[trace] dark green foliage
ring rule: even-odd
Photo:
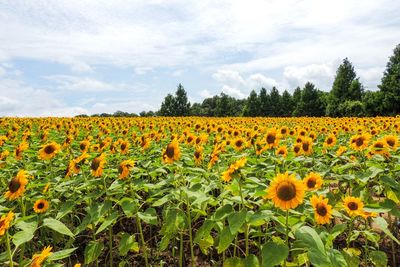
[[[322,92],[315,88],[315,85],[309,82],[307,82],[304,87],[300,92],[300,100],[296,103],[296,107],[294,111],[294,116],[325,116],[325,107],[324,102],[321,98]]]
[[[383,113],[386,115],[394,115],[400,113],[400,44],[395,47],[393,55],[390,58],[383,76],[380,85],[378,86],[383,94],[383,103],[382,101]]]
[[[274,86],[271,91],[270,96],[270,100],[271,114],[269,115],[276,116],[280,116],[281,112],[282,114],[281,98],[280,94],[277,88]]]
[[[294,104],[293,99],[289,92],[286,90],[285,90],[282,95],[281,100],[281,112],[280,116],[284,116],[287,117],[291,116],[294,110]]]
[[[181,84],[179,84],[175,93],[175,96],[168,94],[165,98],[161,106],[159,113],[162,116],[185,116],[189,115],[190,109],[190,104],[188,101],[187,94],[184,88]]]
[[[260,107],[260,101],[259,97],[255,91],[253,90],[252,90],[247,100],[247,102],[243,112],[243,115],[249,117],[253,117],[260,116],[261,112]]]

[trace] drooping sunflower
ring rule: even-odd
[[[167,146],[162,155],[163,162],[166,163],[172,163],[180,158],[180,150],[178,141],[174,140],[167,145]]]
[[[12,221],[14,217],[14,213],[11,211],[9,211],[7,215],[2,215],[0,219],[0,237],[4,235],[7,230],[9,229],[11,221]]]
[[[52,247],[51,246],[47,246],[38,254],[34,254],[32,258],[32,261],[30,267],[41,267],[43,262],[45,261],[47,257],[48,257],[52,254],[51,249],[52,251]]]
[[[34,204],[33,209],[35,213],[42,213],[46,212],[49,207],[49,202],[47,200],[43,199],[41,199],[37,200]]]
[[[395,151],[397,149],[399,141],[398,142],[398,137],[394,135],[387,135],[383,137],[384,142],[386,143],[389,148]]]
[[[269,188],[266,190],[266,194],[264,198],[273,200],[275,206],[281,209],[286,210],[295,208],[303,202],[304,195],[305,191],[304,186],[302,182],[296,179],[295,174],[290,174],[287,172],[283,174],[279,173],[274,179],[271,183]]]
[[[336,156],[338,156],[338,157],[342,155],[343,153],[347,151],[347,147],[343,146],[340,146],[336,152]]]
[[[366,134],[360,134],[358,135],[352,136],[352,138],[350,140],[350,147],[354,149],[355,150],[360,151],[365,149],[368,145],[370,138],[370,136]]]
[[[303,180],[304,185],[306,189],[306,190],[310,191],[313,190],[317,190],[322,186],[323,182],[323,180],[320,174],[314,172],[310,172]]]
[[[88,140],[83,140],[82,142],[81,140],[79,147],[82,153],[83,152],[87,152],[90,146],[90,141]]]
[[[227,170],[222,173],[222,180],[226,182],[230,182],[232,179],[232,175],[233,175],[241,168],[246,164],[248,158],[244,157],[240,159],[231,164]]]
[[[348,196],[343,200],[343,204],[345,209],[349,215],[353,217],[354,216],[360,215],[361,211],[362,212],[364,205],[361,199],[356,197]]]
[[[20,143],[15,150],[14,154],[16,159],[19,160],[23,159],[22,158],[22,154],[24,150],[25,151],[29,147],[28,143],[27,143],[23,141],[23,142]]]
[[[281,156],[285,158],[287,157],[288,153],[287,147],[285,146],[281,146],[276,150],[275,154],[278,156]]]
[[[135,166],[135,162],[132,160],[123,160],[119,165],[118,169],[119,175],[119,179],[124,179],[128,176],[131,169]]]
[[[329,134],[331,135],[327,136],[324,142],[323,147],[328,148],[335,146],[337,140],[335,135],[333,134]]]
[[[39,159],[45,160],[49,160],[53,158],[59,152],[61,148],[61,146],[55,142],[51,142],[43,146],[42,147],[39,151]]]
[[[195,164],[198,166],[199,166],[203,160],[203,147],[199,147],[195,150],[194,155]]]
[[[130,145],[128,140],[120,140],[120,153],[123,155],[127,154],[129,150]]]
[[[25,192],[26,186],[28,182],[28,173],[24,170],[20,170],[15,177],[13,177],[9,183],[8,190],[5,194],[5,198],[9,200],[13,200],[19,197]]]
[[[0,155],[0,168],[4,167],[6,164],[6,162],[5,162],[10,153],[8,150],[5,150],[1,152]]]
[[[322,195],[318,196],[314,194],[311,198],[311,203],[314,209],[314,215],[315,219],[318,224],[327,224],[329,223],[331,218],[332,218],[332,206],[328,204],[328,198],[324,199]]]
[[[105,158],[105,154],[104,153],[100,154],[100,155],[93,159],[90,167],[92,172],[92,175],[96,177],[100,177],[102,175],[104,166],[106,162]]]

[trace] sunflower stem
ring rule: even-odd
[[[290,251],[289,238],[288,234],[289,236],[289,226],[288,222],[289,214],[289,209],[287,209],[286,212],[286,242],[288,249],[289,247],[289,253]],[[284,263],[284,267],[286,267],[287,263],[287,259],[285,259]]]
[[[149,265],[148,260],[147,249],[146,245],[142,228],[139,216],[136,213],[136,218],[137,228],[138,226],[140,236],[143,249],[143,253],[145,258],[145,266],[148,267]]]
[[[181,230],[180,235],[180,250],[179,263],[179,267],[183,267],[183,248],[184,250],[183,245],[183,233]]]
[[[349,227],[349,231],[346,242],[347,242],[347,250],[350,246],[350,240],[351,234],[353,230],[353,224],[354,220],[352,217],[350,223]]]
[[[13,265],[12,252],[11,254],[10,240],[9,235],[7,230],[6,233],[6,238],[5,236],[6,242],[7,252],[9,260],[9,266],[11,267],[15,266]]]
[[[109,229],[109,250],[110,256],[109,261],[110,267],[114,266],[113,265],[113,247],[112,236],[113,238],[112,230],[112,226],[110,226]]]
[[[195,262],[194,254],[193,241],[192,230],[192,226],[190,205],[189,198],[187,200],[187,212],[189,228],[189,239],[190,243],[191,261],[191,266],[194,267],[194,260]]]
[[[25,210],[25,206],[23,201],[23,197],[21,197],[20,200],[21,212],[23,217],[25,217],[26,212]],[[21,245],[21,247],[19,261],[22,262],[23,260],[25,248],[25,243]]]

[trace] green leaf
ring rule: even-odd
[[[328,256],[325,250],[324,244],[319,236],[316,231],[312,228],[308,226],[304,226],[295,231],[295,236],[297,240],[297,244],[301,245],[303,249],[308,251],[308,253],[311,263],[315,266],[330,266],[330,261],[328,260]]]
[[[61,205],[60,209],[57,214],[56,217],[57,220],[61,219],[63,217],[72,211],[75,205],[75,202],[71,201],[72,202],[67,202]]]
[[[227,227],[225,227],[220,234],[219,239],[218,249],[218,253],[221,253],[227,249],[231,244],[235,237],[235,235],[232,235],[230,229]]]
[[[236,212],[232,214],[228,217],[229,227],[230,230],[232,235],[236,235],[236,234],[245,222],[246,220],[247,210],[243,209],[242,211]]]
[[[229,258],[224,261],[223,263],[223,267],[245,267],[243,260],[243,259],[236,257],[232,257],[234,258]]]
[[[104,247],[104,245],[102,242],[98,241],[90,241],[86,247],[85,249],[84,256],[84,260],[85,264],[89,264],[97,259],[100,255]]]
[[[43,226],[45,226],[59,233],[72,237],[74,237],[74,235],[66,225],[59,221],[55,219],[51,218],[45,218],[43,222]]]
[[[12,239],[13,244],[17,247],[24,243],[28,242],[33,239],[34,235],[34,233],[33,232],[25,231],[22,231],[15,233]]]
[[[139,218],[148,224],[155,225],[157,225],[157,214],[155,209],[153,208],[149,208],[144,212],[139,212],[138,214]]]
[[[198,243],[200,248],[203,253],[203,254],[208,255],[208,249],[214,245],[214,240],[212,236],[210,235],[205,235]]]
[[[227,204],[216,210],[216,212],[214,214],[214,219],[218,221],[219,220],[221,220],[228,216],[233,210],[232,206],[231,204]]]
[[[244,263],[245,267],[259,267],[259,261],[257,257],[258,256],[256,256],[252,254],[249,255],[245,258]]]
[[[133,217],[137,211],[138,208],[137,201],[131,198],[124,197],[119,201],[119,205],[121,206],[124,213],[128,218]]]
[[[78,248],[69,248],[71,249],[67,249],[55,252],[50,255],[47,259],[49,261],[53,261],[63,259],[69,257],[71,253],[75,251]]]
[[[119,254],[122,256],[126,256],[129,251],[139,252],[139,247],[137,241],[136,243],[135,237],[134,235],[130,235],[126,233],[123,233],[121,239],[119,246]]]
[[[372,251],[369,255],[371,259],[371,260],[375,265],[377,267],[386,267],[388,263],[388,259],[386,254],[382,251]]]
[[[332,266],[339,267],[347,267],[348,265],[344,257],[339,251],[334,249],[330,249],[328,252],[329,257],[332,264]]]
[[[346,261],[348,266],[351,267],[355,266],[359,266],[360,262],[359,257],[357,256],[355,256],[345,251],[342,251],[341,253]]]
[[[194,241],[195,243],[199,243],[203,236],[209,235],[210,232],[213,227],[214,227],[215,223],[214,221],[207,219],[206,219],[201,227],[197,230],[196,235]]]
[[[286,259],[289,253],[289,249],[286,245],[270,241],[263,245],[261,253],[262,255],[262,266],[265,267],[275,266],[279,264]]]
[[[384,218],[380,217],[376,217],[374,220],[374,222],[381,230],[398,244],[400,245],[400,241],[394,236],[393,235],[388,228],[388,224]]]
[[[117,219],[119,215],[117,211],[114,211],[108,216],[100,226],[96,232],[96,235],[104,230],[109,226],[114,223]]]

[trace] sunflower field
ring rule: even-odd
[[[174,118],[153,117],[148,118],[0,118],[0,266],[251,266],[400,266],[400,151],[399,147],[400,117],[352,118],[203,118],[196,117]]]

